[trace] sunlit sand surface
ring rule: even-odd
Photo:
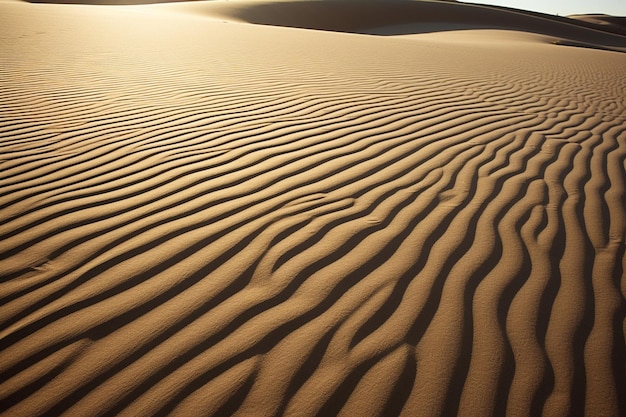
[[[5,0],[0,3],[0,407],[5,416],[444,416],[616,416],[626,414],[625,333],[626,255],[626,39],[608,16],[578,16],[576,20],[449,2],[312,2],[216,1],[124,6],[36,4]],[[603,31],[600,20],[614,24],[612,31]]]

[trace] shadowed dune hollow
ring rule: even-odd
[[[532,12],[493,6],[475,5],[450,1],[372,0],[282,0],[270,2],[253,1],[198,1],[195,11],[205,10],[211,14],[252,23],[354,33],[392,35],[473,28],[517,30],[582,40],[595,39],[608,46],[625,46],[623,37],[626,33],[626,26],[623,18],[603,15],[579,15],[572,19]],[[106,4],[111,5],[157,3],[166,3],[166,1],[148,0],[33,0],[33,3]],[[617,37],[597,32],[606,32],[623,36]]]
[[[564,18],[503,8],[437,1],[206,1],[142,5],[39,4],[0,0],[0,393],[2,416],[579,416],[626,415],[626,75],[624,19],[592,13]]]

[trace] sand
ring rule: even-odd
[[[0,406],[3,416],[154,416],[446,416],[617,416],[626,414],[626,298],[626,37],[600,29],[607,16],[570,19],[450,2],[322,2],[216,1],[128,6],[36,4],[5,0],[0,3]]]

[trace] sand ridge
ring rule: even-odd
[[[254,25],[237,16],[204,12],[212,3],[111,7],[0,2],[2,53],[0,104],[0,389],[3,416],[65,415],[366,416],[421,415],[620,415],[626,411],[624,364],[626,194],[626,55],[619,52],[554,45],[557,33],[463,30],[407,37],[310,30],[284,25]],[[605,47],[620,47],[600,35],[575,39]]]
[[[226,20],[269,25],[355,33],[387,35],[402,35],[431,32],[452,31],[467,29],[490,29],[509,30],[553,36],[574,41],[626,50],[624,34],[613,28],[620,27],[613,20],[609,26],[606,20],[576,18],[572,19],[499,7],[440,1],[374,0],[276,0],[272,1],[236,0],[237,1],[190,2],[155,5],[151,8],[174,11],[179,10]]]

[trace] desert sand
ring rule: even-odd
[[[142,5],[51,4],[1,0],[0,9],[0,410],[3,416],[542,416],[626,416],[626,272],[626,39],[619,19],[594,14],[567,18],[453,2],[224,0]]]

